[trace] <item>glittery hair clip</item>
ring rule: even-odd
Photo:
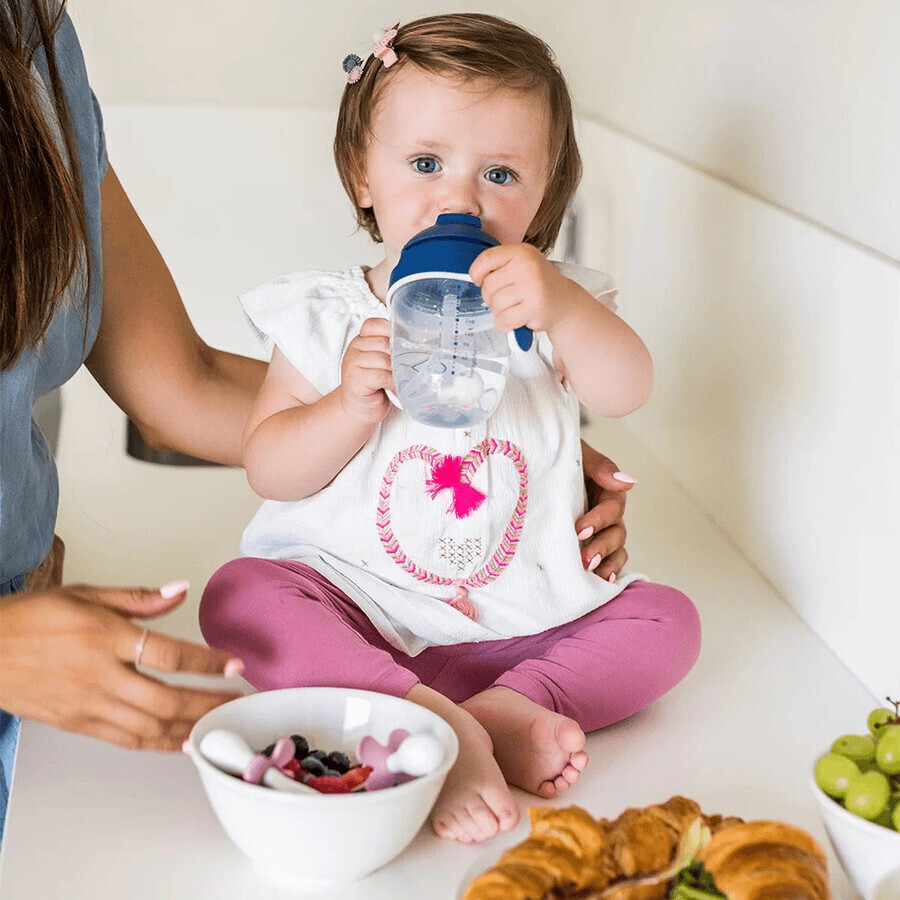
[[[383,31],[377,31],[373,37],[374,44],[373,51],[373,56],[381,60],[384,67],[388,68],[398,61],[398,57],[392,46],[393,41],[399,32],[399,21]],[[354,84],[361,79],[364,69],[364,62],[358,55],[351,53],[344,58],[342,67],[347,76],[348,83]]]
[[[343,69],[347,76],[348,83],[355,83],[359,81],[363,73],[363,60],[355,54],[351,53],[344,58],[342,65]]]
[[[396,63],[398,58],[392,46],[392,42],[398,33],[400,23],[398,21],[382,32],[377,32],[374,36],[374,44],[373,55],[381,60],[385,68],[387,68]]]

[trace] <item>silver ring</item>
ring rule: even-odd
[[[136,666],[140,665],[142,656],[144,651],[147,639],[149,634],[149,630],[145,628],[142,632],[136,643],[134,665]]]

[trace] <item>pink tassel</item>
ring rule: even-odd
[[[447,489],[452,490],[453,497],[447,512],[452,513],[458,518],[465,518],[478,509],[487,496],[472,485],[461,481],[462,457],[447,455],[432,467],[431,476],[426,483],[426,491],[434,500],[440,491]]]
[[[475,622],[478,618],[478,612],[476,607],[468,598],[468,592],[466,587],[462,584],[456,584],[456,592],[453,598],[448,598],[445,602]]]

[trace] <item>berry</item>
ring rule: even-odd
[[[303,759],[300,764],[302,769],[312,775],[317,777],[325,774],[327,768],[319,758],[311,754]]]
[[[301,760],[308,755],[310,750],[308,742],[304,736],[297,734],[292,734],[290,737],[294,744],[295,750],[294,759]]]
[[[273,752],[276,745],[272,743],[265,748],[262,753],[267,756],[271,756],[272,752]]]
[[[319,760],[326,764],[328,755],[327,752],[319,749],[312,749],[308,755],[313,757]]]
[[[338,751],[333,751],[328,754],[327,759],[329,765],[333,768],[337,770],[342,774],[347,772],[351,767],[351,762],[349,758],[345,753]]]

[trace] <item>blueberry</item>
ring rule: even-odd
[[[331,768],[325,767],[322,775],[332,777],[340,777],[342,773],[341,772]]]
[[[302,769],[312,775],[317,777],[326,774],[327,768],[323,762],[314,755],[310,754],[303,759],[300,764]]]
[[[310,751],[308,755],[314,757],[320,761],[324,763],[328,760],[328,755],[324,750],[315,749]]]
[[[309,755],[309,750],[310,750],[308,742],[304,736],[298,734],[294,734],[290,736],[294,744],[295,750],[294,756],[296,760],[301,760]]]
[[[269,745],[262,751],[265,756],[271,756],[272,752],[273,752],[276,745],[273,743]]]
[[[351,766],[351,762],[349,758],[345,753],[338,751],[333,751],[327,755],[327,762],[332,768],[336,769],[342,774],[349,770]]]

